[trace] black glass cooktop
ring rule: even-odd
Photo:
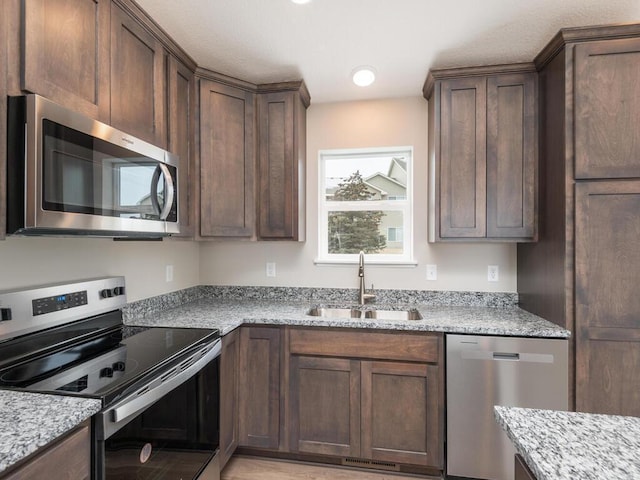
[[[115,319],[107,319],[102,316],[89,322],[81,322],[73,327],[74,333],[67,331],[49,332],[41,337],[32,337],[0,346],[0,386],[30,391],[54,392],[102,399],[105,406],[126,392],[131,387],[183,357],[187,353],[220,336],[216,330],[155,327],[132,327],[114,323]],[[11,358],[11,362],[3,361]]]

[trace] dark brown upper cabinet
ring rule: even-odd
[[[165,63],[166,53],[160,40],[152,34],[140,23],[116,4],[112,2],[111,10],[111,124],[115,127],[158,146],[166,148],[167,140],[165,121],[165,104],[166,100],[165,85],[166,76]]]
[[[430,200],[429,241],[535,241],[537,233],[536,220],[537,164],[537,87],[535,67],[531,64],[518,64],[505,66],[462,68],[430,71],[423,93],[429,101],[429,142]]]
[[[294,82],[289,84],[276,84],[258,87],[258,174],[259,178],[258,191],[258,238],[262,240],[285,240],[304,241],[306,228],[305,219],[306,117],[306,110],[310,100],[308,92],[303,82]]]
[[[179,156],[178,201],[179,209],[180,237],[193,237],[195,228],[194,204],[190,190],[194,175],[193,159],[194,155],[193,135],[194,131],[195,83],[194,73],[190,68],[173,56],[169,56],[167,60],[167,95],[168,115],[167,120],[168,150]]]
[[[23,4],[23,36],[21,90],[37,93],[65,106],[91,117],[109,122],[109,55],[110,47],[109,38],[110,0],[25,0]]]
[[[575,175],[576,179],[640,177],[640,138],[638,134],[640,105],[640,38],[621,39],[586,42],[575,46]]]
[[[222,82],[202,78],[200,82],[200,176],[199,188],[200,200],[199,212],[201,237],[240,237],[251,238],[255,232],[255,203],[254,198],[255,144],[254,133],[255,115],[254,111],[255,94],[245,89],[229,85]]]

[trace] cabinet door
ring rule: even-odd
[[[201,80],[200,87],[200,235],[204,237],[251,237],[254,232],[255,219],[254,188],[254,94],[246,91],[207,80]]]
[[[23,71],[21,88],[26,91],[37,93],[91,117],[109,121],[109,26],[110,0],[24,0],[24,45],[22,61]]]
[[[191,186],[195,179],[192,169],[193,161],[192,157],[193,113],[193,86],[194,82],[193,72],[174,57],[168,57],[168,64],[167,87],[168,93],[168,150],[179,156],[178,196],[180,232],[179,236],[186,237],[194,236],[194,211],[190,194]]]
[[[438,367],[433,365],[390,362],[364,361],[362,365],[362,424],[362,457],[387,462],[411,464],[441,468],[443,464],[443,444]]]
[[[304,208],[306,115],[298,92],[260,93],[258,103],[259,153],[259,239],[304,240]]]
[[[239,419],[238,408],[239,365],[240,355],[239,347],[240,341],[239,331],[236,330],[222,337],[222,350],[220,362],[220,468],[223,469],[229,459],[233,454],[238,445],[239,429],[238,423]]]
[[[290,359],[290,447],[293,452],[297,452],[354,457],[361,457],[360,440],[360,364],[358,360],[293,355]]]
[[[535,232],[535,199],[537,144],[536,131],[536,81],[535,73],[503,75],[489,77],[487,83],[487,238],[518,238],[533,239]]]
[[[486,236],[486,78],[472,77],[441,81],[440,136],[439,187],[440,221],[440,238],[481,238]]]
[[[62,439],[43,449],[22,466],[2,476],[3,480],[45,479],[56,480],[72,479],[77,480],[86,480],[90,478],[91,455],[91,440],[90,429],[88,425],[83,425]]]
[[[616,182],[589,182],[576,185],[576,253],[576,410],[595,413],[640,416],[640,306],[638,291],[638,273],[640,269],[640,181],[620,181]]]
[[[149,142],[164,148],[166,144],[165,111],[165,53],[161,43],[130,16],[114,3],[112,3],[111,12],[111,123],[115,127]]]
[[[239,422],[240,434],[239,444],[243,446],[277,449],[280,443],[280,357],[281,333],[278,327],[243,327],[241,331],[240,358],[240,418]]]
[[[640,177],[640,139],[638,135],[638,120],[640,110],[640,38],[625,39],[590,42],[575,45],[575,178],[607,178]]]

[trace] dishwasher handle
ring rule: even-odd
[[[520,360],[520,354],[518,353],[495,352],[494,353],[493,351],[493,355],[492,355],[494,360],[509,360],[516,361]]]
[[[554,363],[554,354],[531,353],[525,352],[526,353],[504,352],[488,350],[474,349],[472,350],[464,350],[460,352],[460,358],[463,360],[478,360],[501,361],[523,362],[530,363],[541,363],[550,364]]]

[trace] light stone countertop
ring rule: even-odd
[[[489,307],[466,307],[415,305],[410,306],[418,309],[424,318],[420,320],[406,320],[358,319],[313,317],[306,314],[310,307],[315,304],[304,302],[295,303],[270,300],[237,300],[204,298],[158,312],[141,316],[131,315],[124,320],[128,325],[198,328],[216,328],[223,336],[243,324],[258,324],[333,327],[435,332],[534,337],[565,338],[570,337],[570,332],[537,316],[516,307],[503,308]],[[366,305],[367,309],[382,309],[391,307],[381,305]],[[346,307],[352,304],[332,304],[327,306]],[[402,306],[396,304],[391,309],[398,309]]]
[[[496,419],[512,441],[516,449],[539,480],[623,480],[640,479],[640,418],[620,416],[519,408],[494,406]]]
[[[0,472],[1,472],[72,429],[96,413],[101,409],[101,401],[97,399],[90,399],[56,395],[0,390]]]

